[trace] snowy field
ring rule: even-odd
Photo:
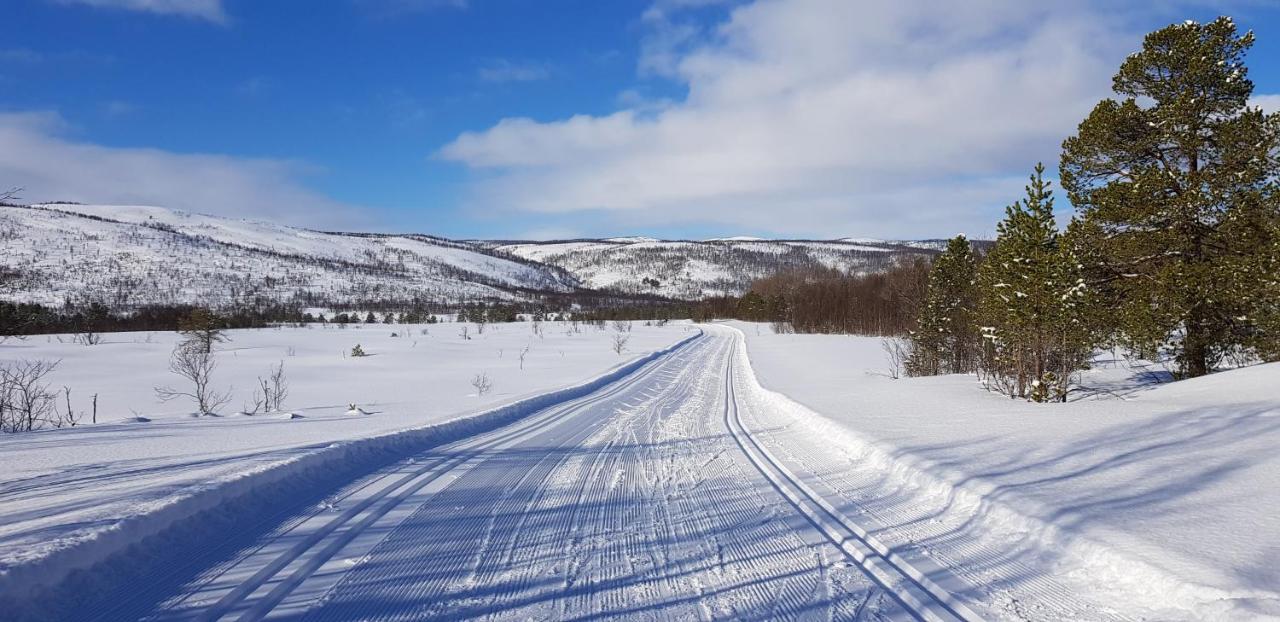
[[[175,519],[220,501],[212,492],[256,473],[280,471],[336,444],[466,417],[587,380],[697,333],[687,324],[648,328],[636,322],[621,356],[612,349],[613,328],[604,331],[585,325],[575,334],[568,323],[544,322],[541,337],[533,333],[530,323],[489,324],[481,335],[473,324],[464,340],[457,323],[416,326],[353,325],[345,330],[330,326],[229,331],[230,341],[217,347],[213,384],[217,389],[234,388],[232,400],[214,417],[193,417],[191,402],[158,402],[154,387],[182,384],[167,368],[176,333],[108,333],[98,346],[75,345],[68,336],[42,336],[0,344],[0,360],[44,359],[61,361],[48,381],[53,387],[70,386],[74,408],[88,411],[90,395],[98,394],[99,424],[0,436],[0,581],[42,581],[114,550],[166,521],[138,525],[140,517],[172,514]],[[237,415],[251,398],[256,379],[282,361],[291,388],[282,413]],[[470,381],[477,373],[487,374],[493,388],[481,397]],[[357,343],[370,355],[360,359],[349,355]],[[199,506],[187,503],[204,495]],[[353,402],[360,414],[348,412]]]
[[[1109,390],[1069,404],[1037,404],[1010,400],[984,390],[972,376],[890,379],[879,339],[852,336],[774,335],[767,325],[734,323],[746,334],[751,364],[764,387],[787,395],[757,424],[809,483],[842,507],[855,509],[865,526],[916,563],[943,566],[979,588],[976,594],[1016,619],[1098,619],[1109,609],[1121,618],[1176,619],[1275,619],[1280,615],[1280,441],[1280,364],[1261,365],[1171,384],[1148,384],[1145,373],[1103,360],[1083,381]]]
[[[0,607],[20,620],[791,619],[950,620],[1280,620],[1280,534],[1278,365],[1256,366],[1175,384],[1151,384],[1149,371],[1102,361],[1085,382],[1101,389],[1069,404],[1031,404],[986,393],[971,376],[889,379],[878,338],[773,334],[766,324],[636,326],[623,357],[610,350],[613,330],[565,334],[565,325],[547,322],[541,339],[525,324],[495,325],[465,341],[454,323],[392,339],[402,326],[237,331],[221,349],[215,384],[239,387],[224,416],[193,418],[180,405],[155,403],[150,387],[170,381],[164,366],[173,335],[117,335],[93,348],[38,339],[3,345],[5,358],[62,357],[55,383],[74,383],[73,400],[98,391],[106,423],[0,438],[6,478],[0,484]],[[284,414],[234,415],[253,380],[282,359],[293,386]],[[478,397],[468,380],[482,370],[494,380],[493,392]],[[373,356],[353,360],[355,342]]]

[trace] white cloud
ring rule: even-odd
[[[307,189],[299,179],[309,172],[306,167],[286,160],[252,159],[207,154],[179,154],[155,149],[115,148],[74,141],[64,136],[67,127],[54,113],[0,113],[0,187],[23,187],[22,198],[27,201],[71,200],[87,203],[131,204],[155,205],[209,214],[270,220],[314,228],[370,227],[368,214]]]
[[[662,2],[649,52],[641,60],[641,71],[671,76],[687,88],[687,98],[655,110],[633,105],[603,116],[580,115],[554,122],[509,118],[484,131],[461,134],[437,154],[477,170],[473,200],[480,209],[500,207],[564,217],[585,212],[613,214],[615,222],[690,223],[795,235],[938,235],[958,229],[985,231],[1021,190],[1026,175],[1038,159],[1053,167],[1060,143],[1108,90],[1118,62],[1141,41],[1105,13],[1075,2],[1049,6],[1012,0],[986,0],[980,3],[820,0],[761,0],[733,9],[728,20],[712,29],[685,26],[670,14],[679,2]]]
[[[1252,106],[1261,107],[1267,113],[1280,113],[1280,94],[1258,94],[1250,98],[1249,103]]]
[[[221,0],[53,0],[60,4],[79,4],[93,7],[174,15],[206,20],[224,25],[228,19]]]

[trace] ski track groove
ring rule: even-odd
[[[822,498],[814,493],[767,451],[742,423],[735,393],[735,366],[740,337],[735,336],[725,365],[724,384],[727,397],[724,412],[725,424],[743,451],[757,468],[794,507],[808,518],[817,528],[861,567],[910,613],[919,619],[931,622],[970,621],[982,619],[954,596],[945,592],[924,575],[876,541]]]

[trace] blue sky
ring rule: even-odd
[[[1142,33],[1171,22],[1229,13],[1259,35],[1249,63],[1261,105],[1274,111],[1280,87],[1280,10],[1270,3],[1074,3],[1037,7],[999,0],[959,12],[947,2],[897,3],[836,0],[620,0],[571,2],[567,0],[6,0],[0,58],[0,175],[0,186],[23,186],[25,199],[147,203],[324,228],[417,231],[456,237],[560,237],[633,234],[685,237],[721,235],[936,237],[956,233],[987,234],[1037,159],[1056,165],[1057,145],[1105,91],[1120,59],[1139,45]]]

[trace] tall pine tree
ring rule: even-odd
[[[1266,293],[1266,260],[1276,234],[1277,206],[1275,184],[1279,170],[1280,116],[1246,106],[1253,89],[1242,59],[1255,40],[1251,32],[1239,36],[1233,21],[1224,17],[1203,25],[1188,21],[1148,34],[1141,51],[1128,57],[1113,80],[1113,90],[1125,99],[1101,101],[1079,127],[1077,135],[1064,141],[1061,165],[1061,182],[1085,221],[1079,229],[1101,259],[1099,281],[1117,301],[1117,329],[1140,351],[1150,352],[1168,342],[1185,378],[1207,374],[1224,354],[1236,348],[1256,344],[1267,306],[1276,304]]]

